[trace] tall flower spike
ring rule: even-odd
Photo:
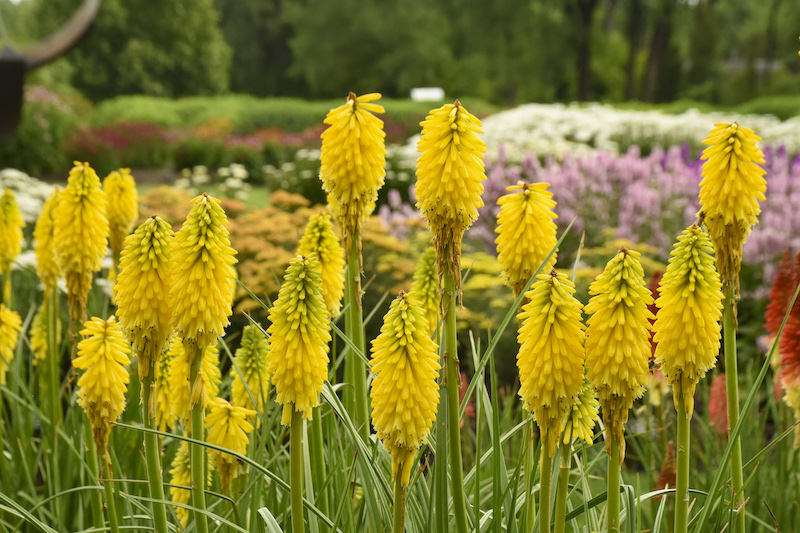
[[[589,445],[593,443],[594,429],[599,419],[599,404],[596,393],[593,386],[589,380],[584,378],[581,391],[566,416],[564,426],[562,430],[563,438],[563,445],[569,445],[575,439],[580,439],[585,441]]]
[[[420,305],[424,312],[429,332],[429,334],[433,334],[439,322],[439,312],[441,297],[438,287],[439,276],[436,264],[436,257],[434,248],[428,248],[418,259],[413,277],[412,289],[410,294]]]
[[[283,405],[282,425],[291,425],[293,411],[302,412],[306,420],[311,420],[313,410],[319,403],[319,395],[327,378],[329,360],[328,355],[330,336],[329,316],[322,296],[322,285],[319,263],[315,255],[298,256],[290,261],[278,297],[270,311],[269,368],[277,395],[277,402]]]
[[[0,385],[5,385],[7,381],[7,374],[10,364],[14,357],[22,322],[20,316],[15,312],[8,309],[4,304],[0,304]]]
[[[647,308],[653,300],[644,280],[644,274],[639,258],[641,253],[623,248],[607,265],[604,270],[591,285],[589,292],[592,297],[584,311],[592,316],[587,320],[586,355],[587,376],[595,386],[603,413],[604,424],[614,432],[620,447],[620,457],[624,458],[624,426],[634,401],[643,395],[651,349],[649,340],[653,315]]]
[[[770,292],[769,302],[766,309],[765,316],[765,329],[770,336],[774,337],[780,328],[800,278],[800,270],[792,255],[790,250],[786,249],[783,253],[782,260],[779,265],[777,274]]]
[[[380,334],[372,343],[372,360],[373,372],[377,375],[372,382],[370,395],[372,399],[373,421],[377,434],[391,454],[393,476],[402,475],[401,485],[408,485],[414,457],[420,446],[425,443],[436,416],[439,400],[439,387],[437,382],[440,366],[438,362],[438,346],[431,338],[423,309],[412,295],[401,292],[392,303],[384,319]]]
[[[454,104],[448,104],[432,111],[421,124],[422,132],[418,146],[417,177],[415,191],[417,205],[433,234],[440,276],[445,272],[451,272],[455,278],[456,289],[460,291],[461,282],[460,267],[461,244],[464,233],[478,217],[478,208],[482,207],[483,182],[486,178],[484,162],[485,144],[477,135],[482,132],[480,120],[470,113],[456,100]]]
[[[0,267],[4,280],[4,301],[8,301],[10,294],[10,282],[8,278],[12,262],[20,255],[23,237],[22,229],[25,225],[20,210],[13,192],[5,188],[0,198]]]
[[[211,413],[205,418],[209,426],[208,443],[225,448],[241,455],[246,455],[249,441],[247,434],[253,430],[253,425],[249,423],[247,419],[256,415],[255,411],[234,405],[222,398],[215,398],[209,404]],[[237,476],[239,461],[235,456],[222,452],[212,451],[211,457],[219,475],[223,492],[228,492],[232,482]]]
[[[344,293],[344,275],[345,259],[344,252],[333,230],[333,226],[330,215],[326,213],[320,213],[311,217],[303,235],[299,242],[297,255],[306,255],[315,253],[319,261],[322,278],[322,291],[326,306],[331,317],[335,317],[339,314]]]
[[[695,224],[682,232],[674,246],[668,266],[660,284],[660,295],[655,303],[659,309],[653,329],[656,346],[655,360],[672,386],[676,409],[678,405],[678,395],[682,393],[687,413],[691,416],[694,405],[694,393],[697,384],[714,365],[720,348],[722,307],[722,286],[715,265],[712,246],[708,235]]]
[[[384,108],[373,102],[381,98],[380,93],[370,93],[357,97],[352,91],[348,96],[346,103],[330,111],[323,122],[329,126],[322,134],[320,178],[332,210],[342,228],[345,253],[350,253],[354,241],[360,250],[360,237],[363,225],[374,209],[378,191],[385,181],[385,135],[383,122],[372,113],[384,113]]]
[[[703,143],[707,146],[702,155],[704,161],[699,196],[701,208],[700,215],[708,229],[716,253],[717,263],[723,285],[734,287],[737,299],[739,295],[739,275],[742,257],[742,248],[753,226],[757,223],[760,212],[759,201],[765,201],[766,182],[764,178],[765,170],[758,165],[765,162],[763,153],[755,144],[762,139],[752,131],[735,123],[717,123]]]
[[[78,403],[86,412],[92,425],[94,440],[99,450],[105,450],[110,431],[110,423],[116,421],[125,409],[125,396],[130,378],[126,367],[129,363],[130,347],[124,338],[114,316],[106,321],[96,317],[86,322],[80,333],[85,338],[78,343],[78,356],[73,361],[73,367],[86,370],[78,381]]]
[[[107,199],[107,216],[109,224],[109,243],[112,255],[113,265],[110,275],[110,279],[114,280],[115,270],[124,244],[125,238],[133,229],[138,215],[138,194],[135,182],[129,168],[122,168],[110,173],[103,181],[103,186]]]
[[[138,358],[139,377],[143,378],[148,375],[151,367],[159,358],[171,331],[170,290],[172,279],[172,248],[173,233],[168,223],[154,215],[135,230],[125,241],[125,246],[120,259],[120,272],[117,279],[115,292],[118,309],[119,322],[127,338],[131,343],[134,356]]]
[[[253,410],[258,405],[258,411],[263,412],[264,408],[264,402],[267,397],[269,385],[268,358],[269,344],[264,334],[255,326],[249,325],[243,328],[240,346],[237,350],[234,358],[237,366],[244,378],[235,369],[231,369],[232,379],[231,391],[234,405]],[[248,387],[256,401],[255,406],[248,391]]]
[[[33,364],[37,366],[39,361],[43,361],[47,358],[48,354],[47,309],[47,302],[44,306],[40,307],[33,319],[30,331],[30,336],[31,348],[34,354]],[[62,329],[61,320],[55,319],[56,333],[55,340],[58,347],[61,342]]]
[[[58,260],[67,284],[70,315],[74,325],[85,320],[86,304],[94,272],[100,270],[107,246],[108,226],[106,215],[106,197],[95,171],[86,163],[75,162],[75,166],[70,173],[67,186],[60,194],[56,210],[54,236]]]
[[[556,205],[552,192],[548,191],[549,183],[526,184],[520,180],[517,185],[506,187],[510,193],[499,198],[500,212],[498,216],[497,240],[498,261],[501,265],[506,283],[513,288],[515,296],[519,295],[541,264],[543,273],[549,272],[556,263],[555,253],[547,264],[543,264],[544,260],[557,243],[557,228],[554,220],[558,216],[552,211]]]
[[[36,257],[36,267],[37,273],[44,287],[45,300],[49,299],[50,294],[56,289],[57,282],[61,275],[61,269],[57,260],[54,233],[57,207],[59,203],[60,195],[59,189],[55,188],[44,204],[36,223],[33,235],[34,239],[34,249]]]
[[[155,396],[155,412],[159,431],[165,431],[169,428],[173,428],[176,417],[172,409],[172,389],[170,383],[170,370],[172,361],[176,354],[172,349],[164,351],[159,359],[156,368],[155,384],[154,388]]]
[[[561,430],[565,423],[569,411],[582,389],[585,353],[583,343],[585,328],[581,320],[582,304],[574,297],[575,287],[567,276],[553,270],[547,274],[540,274],[526,295],[529,301],[518,315],[521,325],[518,333],[519,351],[517,357],[521,385],[519,395],[523,400],[525,409],[533,413],[543,438],[547,440],[550,457],[554,454]]]
[[[204,408],[209,400],[217,396],[222,377],[219,365],[219,352],[215,344],[205,347],[202,355],[203,359],[198,378],[199,384],[190,385],[190,370],[189,357],[185,349],[183,341],[179,338],[174,338],[167,356],[170,360],[169,375],[169,387],[171,391],[171,407],[173,416],[186,425],[190,419],[191,406],[197,399]]]

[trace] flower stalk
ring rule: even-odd
[[[620,529],[619,527],[620,501],[619,495],[620,491],[620,445],[616,432],[612,427],[608,426],[606,430],[607,446],[610,447],[608,458],[607,491],[607,521],[608,525],[607,529],[609,533],[618,533]]]
[[[558,483],[556,497],[556,502],[554,524],[554,529],[555,533],[564,533],[565,529],[566,506],[569,483],[569,477],[571,468],[572,446],[571,442],[567,444],[560,444],[561,457],[559,469]]]
[[[406,486],[402,480],[402,476],[399,475],[395,477],[394,484],[394,499],[393,522],[392,533],[403,533],[405,529],[405,516],[406,494]],[[404,466],[401,462],[398,469],[402,472],[404,470]]]
[[[552,463],[552,455],[550,447],[550,439],[542,438],[542,445],[540,477],[539,533],[550,533],[551,527],[551,485]]]
[[[303,432],[305,423],[302,411],[293,409],[291,417],[290,442],[290,477],[292,533],[304,533],[303,492]]]
[[[675,524],[674,529],[675,533],[687,533],[689,513],[689,474],[690,428],[691,414],[687,409],[684,395],[679,393],[676,397],[677,404],[677,464],[676,487]]]
[[[727,398],[728,431],[729,439],[731,431],[739,421],[739,399],[735,308],[736,304],[734,286],[728,285],[724,286],[723,314],[723,339],[725,358],[726,388]],[[745,532],[745,498],[743,490],[744,482],[741,438],[737,437],[731,452],[731,469],[732,485],[734,493],[734,511],[737,524],[733,531],[740,533]]]

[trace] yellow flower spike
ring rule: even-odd
[[[430,336],[433,334],[439,322],[439,313],[441,297],[439,290],[439,276],[436,264],[436,257],[434,248],[429,248],[419,257],[413,276],[412,288],[410,294],[414,299],[418,301],[424,312]]]
[[[34,354],[33,365],[38,365],[39,361],[43,361],[47,358],[48,354],[47,319],[47,309],[46,304],[40,307],[33,319],[30,331],[30,336],[31,348]],[[56,328],[56,345],[60,345],[61,341],[62,330],[61,321],[57,319],[55,322]]]
[[[485,144],[477,135],[483,131],[481,121],[471,114],[456,100],[454,104],[448,104],[432,111],[421,124],[422,128],[421,138],[418,145],[417,180],[415,190],[418,208],[434,236],[434,246],[437,251],[437,263],[440,273],[449,272],[455,277],[456,289],[460,291],[461,282],[460,267],[461,244],[464,233],[478,217],[478,208],[482,207],[483,182],[486,178],[483,156],[486,150]]]
[[[8,277],[13,261],[20,255],[23,238],[22,229],[25,225],[20,210],[13,192],[6,188],[0,196],[0,270],[4,278],[5,289],[4,299],[7,303],[10,293],[10,285],[8,281]]]
[[[374,209],[378,191],[385,181],[385,134],[382,121],[372,113],[384,113],[384,107],[371,103],[382,96],[376,92],[357,97],[351,91],[345,104],[331,110],[323,122],[329,126],[322,134],[320,178],[331,208],[342,229],[345,253],[349,255],[353,242],[360,249],[361,233],[363,225]]]
[[[647,288],[638,252],[622,248],[591,285],[589,293],[592,297],[584,310],[589,316],[585,342],[587,375],[595,387],[603,413],[604,425],[613,431],[619,443],[621,460],[625,453],[624,426],[634,401],[643,395],[651,352],[650,335],[652,314],[646,307],[654,302]]]
[[[231,391],[234,404],[243,408],[253,409],[254,405],[247,388],[252,393],[258,407],[258,411],[262,412],[264,408],[264,401],[267,397],[269,386],[268,357],[269,343],[263,333],[256,326],[248,325],[243,328],[240,347],[236,350],[235,361],[244,378],[244,382],[235,368],[231,368],[232,380]]]
[[[49,297],[56,288],[57,282],[61,275],[61,269],[57,259],[54,233],[57,207],[60,199],[60,190],[56,188],[45,202],[37,220],[33,234],[37,273],[44,287],[45,301],[49,300]]]
[[[170,466],[170,497],[172,502],[185,505],[189,504],[191,496],[191,490],[192,483],[189,446],[188,442],[182,440]],[[177,516],[184,528],[188,525],[190,514],[190,510],[184,507],[174,506]],[[208,468],[207,487],[210,487],[212,480],[212,468]],[[209,462],[209,466],[213,468],[213,463]]]
[[[103,181],[103,189],[106,194],[107,202],[107,216],[109,224],[109,244],[114,262],[112,270],[109,274],[110,279],[114,279],[116,265],[123,247],[126,236],[133,230],[135,222],[138,217],[138,193],[134,179],[129,168],[122,168],[110,173]]]
[[[256,415],[255,411],[234,405],[222,398],[215,398],[209,403],[210,411],[206,419],[209,429],[207,443],[222,447],[242,455],[246,454],[249,441],[247,434],[254,429],[247,419]],[[237,473],[239,461],[235,456],[223,452],[211,451],[211,457],[219,475],[223,491],[227,493],[233,480],[237,477]]]
[[[529,301],[518,315],[521,325],[518,333],[519,351],[517,357],[521,385],[519,393],[523,400],[525,409],[533,413],[543,438],[547,440],[550,457],[554,454],[561,430],[564,425],[569,411],[582,389],[585,353],[583,343],[585,328],[581,320],[582,304],[574,297],[575,287],[567,276],[553,270],[547,274],[540,274],[526,295]]]
[[[131,343],[134,356],[138,358],[139,375],[141,380],[148,375],[151,365],[157,361],[165,347],[167,336],[171,333],[170,288],[172,281],[172,251],[173,233],[168,223],[155,216],[148,219],[125,239],[125,246],[120,258],[120,269],[115,288],[119,322],[127,338]]]
[[[212,399],[217,396],[222,377],[219,365],[219,352],[215,344],[204,347],[201,371],[198,376],[198,384],[193,385],[189,383],[190,377],[190,369],[189,356],[186,352],[184,342],[179,338],[174,338],[169,352],[166,356],[170,359],[169,374],[169,387],[171,391],[172,415],[186,425],[189,421],[191,412],[191,405],[198,402],[205,408],[209,399]]]
[[[653,329],[656,346],[655,358],[673,389],[675,404],[677,409],[679,393],[683,395],[685,408],[691,417],[694,405],[694,394],[697,383],[715,365],[720,346],[723,293],[719,275],[716,269],[711,242],[708,235],[695,224],[682,232],[674,246],[668,266],[659,286],[660,296],[655,303],[659,309]]]
[[[172,388],[170,382],[170,374],[171,364],[176,354],[172,349],[163,351],[156,367],[154,390],[155,400],[155,410],[158,430],[163,431],[173,428],[176,417],[172,409]]]
[[[439,400],[439,386],[437,382],[440,366],[438,360],[438,345],[431,339],[423,308],[415,298],[402,292],[392,303],[384,319],[380,334],[372,343],[372,369],[376,376],[372,382],[370,394],[373,411],[373,423],[377,434],[391,454],[393,476],[402,475],[401,485],[408,485],[414,457],[420,446],[425,443],[436,416]]]
[[[556,205],[552,192],[548,191],[549,183],[527,184],[521,181],[514,185],[506,188],[510,193],[499,198],[500,212],[498,216],[497,240],[498,261],[501,265],[506,282],[514,291],[515,296],[519,296],[527,283],[557,243],[557,227],[553,220],[558,216],[552,211]],[[543,273],[552,269],[556,262],[555,253],[550,260],[542,269]]]
[[[116,421],[125,409],[125,397],[129,376],[126,366],[130,364],[130,349],[113,315],[106,321],[96,317],[86,322],[80,333],[85,338],[78,343],[77,357],[71,362],[75,368],[86,370],[78,381],[78,403],[87,414],[92,425],[95,442],[99,451],[105,450],[110,432],[110,423]]]
[[[270,311],[269,365],[268,369],[277,394],[277,402],[283,405],[282,425],[291,425],[293,410],[301,412],[306,420],[312,419],[313,408],[319,404],[319,395],[327,378],[329,360],[328,355],[330,336],[329,316],[322,295],[322,285],[319,263],[315,254],[298,256],[290,261],[278,297]]]
[[[708,146],[702,154],[703,163],[699,197],[701,207],[700,216],[707,228],[716,253],[717,263],[723,285],[734,287],[738,299],[739,293],[739,275],[742,257],[742,248],[753,226],[757,223],[760,212],[759,201],[765,201],[766,181],[764,177],[766,171],[759,165],[765,162],[763,153],[755,144],[762,139],[752,131],[735,123],[717,123],[703,143]]]
[[[15,312],[8,309],[4,304],[0,304],[0,385],[5,385],[7,382],[7,374],[10,364],[14,357],[19,335],[22,325],[22,321],[19,315]]]
[[[60,193],[58,203],[55,209],[55,218],[54,239],[58,261],[67,284],[70,316],[75,327],[85,319],[87,297],[92,284],[93,274],[101,268],[106,249],[109,228],[106,216],[106,197],[95,171],[86,163],[75,162],[75,166],[70,172],[67,187]]]
[[[315,253],[319,261],[322,277],[322,290],[326,306],[331,317],[335,317],[339,314],[344,293],[344,275],[345,259],[344,252],[333,230],[333,226],[330,215],[326,213],[320,213],[311,217],[303,235],[299,242],[297,255],[306,255]]]
[[[565,422],[562,432],[564,445],[569,445],[575,439],[580,439],[585,441],[587,445],[591,445],[593,441],[594,429],[599,418],[599,403],[597,399],[597,395],[591,383],[588,379],[584,378],[582,388],[576,400],[569,411],[566,415]]]
[[[186,344],[201,349],[209,345],[216,344],[218,335],[222,335],[231,315],[236,281],[236,273],[234,268],[236,251],[230,246],[228,220],[218,201],[205,193],[192,199],[193,206],[173,244],[174,270],[171,295],[174,327],[176,335],[182,338]]]

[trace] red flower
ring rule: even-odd
[[[667,451],[663,462],[662,469],[659,475],[657,482],[656,490],[676,487],[676,456],[674,444],[671,440],[668,444]],[[653,499],[660,499],[662,496],[658,496]]]
[[[779,266],[777,274],[771,289],[769,301],[765,314],[765,328],[767,333],[775,335],[779,330],[789,304],[796,288],[800,274],[797,263],[793,260],[790,250],[786,249],[783,253],[783,258]]]
[[[710,418],[710,423],[716,430],[720,436],[727,436],[728,421],[727,412],[727,402],[726,379],[725,374],[719,374],[714,377],[711,387],[708,407]]]

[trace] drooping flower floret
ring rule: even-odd
[[[431,338],[422,308],[412,295],[401,292],[392,303],[384,319],[380,334],[372,343],[372,367],[376,376],[371,385],[373,424],[379,437],[391,454],[393,476],[402,475],[402,485],[408,484],[414,458],[420,446],[425,443],[436,416],[439,400],[439,387],[436,381],[440,370],[437,345]]]
[[[566,417],[564,426],[562,431],[563,439],[563,444],[568,445],[575,439],[582,439],[589,445],[593,443],[594,429],[599,419],[599,403],[597,399],[597,395],[592,384],[588,379],[584,378],[582,388]]]
[[[198,374],[198,381],[194,384],[190,384],[190,367],[189,358],[182,340],[174,337],[168,356],[171,362],[169,369],[169,385],[171,392],[171,404],[172,414],[185,425],[190,419],[192,405],[199,403],[205,409],[209,400],[215,398],[218,394],[222,376],[219,366],[219,352],[216,345],[210,345],[204,348],[201,370]]]
[[[345,252],[349,254],[353,243],[360,247],[361,232],[364,223],[374,209],[378,191],[385,181],[385,135],[383,122],[372,113],[384,113],[384,108],[374,102],[382,96],[378,93],[370,93],[357,97],[351,91],[345,104],[331,110],[326,117],[324,123],[330,126],[322,134],[321,163],[320,178],[330,206],[342,229]]]
[[[15,312],[7,308],[4,304],[0,304],[0,385],[5,385],[7,382],[7,375],[11,362],[14,357],[19,335],[22,325],[21,317]]]
[[[283,405],[282,424],[290,426],[293,411],[301,412],[307,420],[311,419],[313,410],[319,403],[319,395],[327,378],[329,360],[328,355],[330,336],[329,316],[322,295],[322,285],[319,263],[315,254],[298,256],[290,261],[278,297],[269,313],[269,371],[277,394],[277,402]]]
[[[248,417],[255,417],[255,411],[234,405],[221,398],[216,398],[209,402],[210,412],[206,418],[209,429],[207,443],[225,448],[241,455],[246,455],[249,441],[247,434],[253,430],[253,425],[248,422]],[[235,456],[222,452],[212,451],[210,455],[219,475],[223,492],[228,492],[232,481],[236,478],[239,460]]]
[[[641,253],[623,248],[607,265],[604,270],[591,285],[589,292],[592,297],[584,311],[591,316],[587,321],[586,354],[587,375],[597,391],[605,426],[613,431],[621,449],[620,457],[624,457],[624,426],[634,401],[643,395],[651,352],[650,337],[652,313],[647,308],[653,300],[644,280],[644,274],[639,258]]]
[[[341,308],[341,303],[344,293],[344,275],[345,259],[344,252],[333,230],[333,226],[330,215],[326,213],[320,213],[311,217],[303,235],[299,242],[297,254],[302,255],[316,254],[319,261],[321,271],[323,296],[326,306],[331,317],[337,316]]]
[[[668,266],[660,284],[660,295],[655,303],[659,309],[653,329],[656,346],[655,360],[673,388],[674,399],[677,407],[678,395],[682,394],[686,411],[691,415],[694,405],[694,394],[697,383],[715,365],[720,346],[722,306],[721,283],[715,265],[712,246],[708,235],[695,224],[682,232],[674,246]]]
[[[553,210],[556,205],[552,192],[548,191],[549,183],[527,184],[521,181],[514,185],[506,188],[510,193],[499,198],[498,203],[501,209],[498,217],[497,240],[498,261],[502,268],[505,281],[514,291],[515,297],[519,295],[538,268],[542,266],[541,272],[546,273],[557,263],[555,253],[544,266],[544,260],[557,244],[557,228],[554,221],[557,217]]]
[[[78,403],[86,412],[92,425],[94,439],[98,449],[105,450],[110,432],[110,423],[116,421],[125,409],[125,396],[130,378],[126,367],[129,363],[130,347],[124,338],[114,316],[106,320],[95,317],[86,322],[80,333],[85,338],[78,343],[78,356],[73,361],[73,367],[86,370],[78,381]]]
[[[250,394],[255,398],[258,411],[263,411],[269,388],[268,356],[269,344],[262,331],[251,325],[243,327],[241,344],[235,355],[235,361],[241,375],[235,369],[231,369],[232,377],[232,398],[235,405],[249,409],[254,409],[254,404]]]
[[[518,315],[521,324],[518,334],[519,350],[517,358],[521,386],[519,393],[527,410],[532,412],[542,434],[542,439],[547,439],[549,453],[552,458],[567,415],[582,389],[585,353],[583,343],[585,329],[581,319],[582,304],[574,297],[575,287],[567,276],[553,270],[546,274],[540,274],[526,295],[529,301]]]
[[[45,201],[36,223],[33,234],[37,273],[44,287],[45,299],[46,301],[54,290],[61,275],[61,269],[56,255],[55,236],[55,219],[60,196],[59,188],[55,188],[49,198]]]
[[[138,358],[140,379],[146,377],[165,347],[166,340],[171,331],[170,288],[172,281],[172,251],[173,233],[168,223],[155,216],[148,219],[125,240],[125,246],[120,259],[120,272],[117,279],[115,291],[120,325],[131,343],[134,356]]]
[[[412,288],[410,294],[419,304],[424,312],[429,331],[429,334],[433,334],[439,321],[439,313],[441,297],[439,293],[439,275],[436,263],[436,257],[434,248],[428,248],[418,259],[413,276]]]
[[[122,168],[110,173],[103,181],[103,189],[106,194],[107,202],[107,207],[106,211],[109,224],[109,243],[115,267],[124,244],[125,238],[133,230],[135,222],[138,217],[138,194],[135,182],[129,168]],[[110,274],[112,281],[114,278],[113,267]]]

